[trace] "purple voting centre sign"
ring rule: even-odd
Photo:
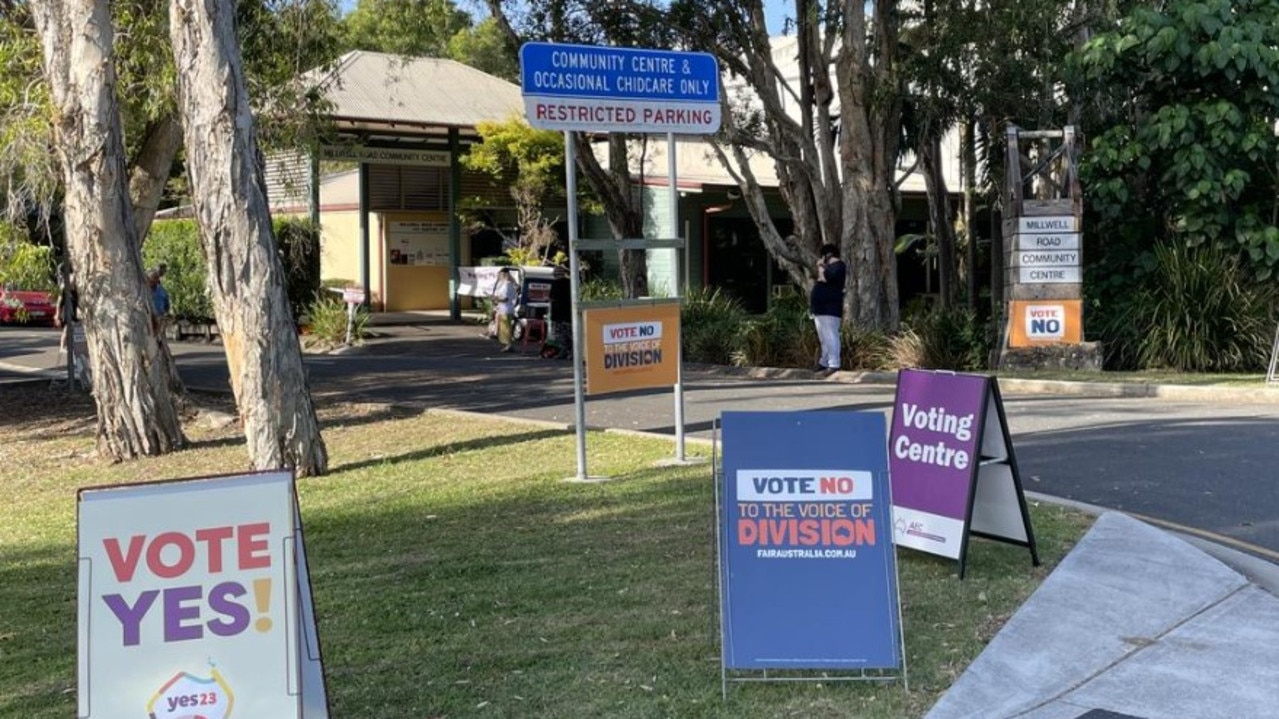
[[[1033,562],[1038,563],[1030,522],[996,381],[990,376],[904,369],[899,374],[888,451],[893,503],[894,541],[898,545],[961,561],[961,576],[970,533],[1030,548]]]
[[[975,468],[980,460],[978,439],[987,391],[986,377],[971,375],[948,375],[907,371],[900,375],[894,408],[889,451],[890,476],[893,480],[894,519],[897,544],[956,559],[960,556]]]

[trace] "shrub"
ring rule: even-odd
[[[285,273],[286,290],[294,318],[302,317],[321,286],[321,267],[320,236],[318,227],[308,219],[296,218],[280,218],[273,222],[280,257]]]
[[[594,278],[581,283],[579,290],[579,300],[584,301],[622,299],[624,295],[623,286],[616,281]]]
[[[1268,362],[1279,294],[1273,282],[1254,282],[1238,255],[1207,244],[1194,248],[1168,243],[1155,248],[1153,265],[1118,311],[1104,321],[1102,331],[1114,364],[1145,369],[1171,369],[1184,372],[1214,371],[1218,372],[1261,371]]]
[[[988,325],[980,321],[975,311],[959,307],[946,310],[940,309],[922,310],[906,320],[903,331],[891,338],[884,349],[888,366],[894,368],[921,368],[969,371],[985,369],[992,342]]]
[[[0,240],[0,285],[14,289],[27,290],[54,291],[57,287],[52,249],[47,246],[39,245],[20,239]]]
[[[747,366],[786,367],[807,367],[813,365],[819,353],[820,346],[814,324],[807,314],[807,305],[803,297],[793,295],[777,299],[765,314],[747,320],[744,325],[741,350],[734,359],[737,364]]]
[[[848,369],[863,370],[878,370],[893,367],[887,360],[891,341],[889,337],[882,332],[875,330],[866,330],[847,323],[842,329],[841,344],[842,366]]]
[[[155,221],[143,247],[144,267],[151,268],[161,263],[168,265],[164,283],[170,295],[173,314],[180,318],[202,320],[211,319],[214,315],[207,280],[207,270],[199,239],[198,226],[193,219]],[[320,250],[318,229],[307,220],[284,218],[273,222],[281,261],[285,271],[286,291],[294,318],[301,317],[320,288]]]
[[[141,249],[145,268],[153,268],[162,263],[168,267],[163,282],[169,294],[172,314],[178,318],[193,320],[207,320],[213,317],[213,309],[207,283],[207,268],[199,240],[196,221],[189,219],[155,221]]]
[[[746,313],[738,301],[717,289],[711,290],[704,288],[688,295],[684,302],[681,314],[682,351],[684,360],[716,364],[731,364],[743,347],[743,333],[746,322]]]
[[[797,367],[804,368],[812,367],[820,355],[820,343],[813,320],[809,314],[806,298],[793,294],[777,298],[765,314],[746,320],[743,332],[742,346],[735,358],[735,364],[747,366]],[[882,333],[863,330],[851,324],[844,324],[841,329],[841,366],[847,369],[874,370],[884,366],[888,339]]]
[[[345,344],[347,329],[347,306],[338,295],[329,291],[316,292],[306,311],[309,317],[310,334],[315,338],[331,345]],[[370,313],[362,306],[357,309],[352,331],[353,342],[359,343],[365,337]]]

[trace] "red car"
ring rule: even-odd
[[[49,291],[0,289],[0,323],[54,324],[56,309],[54,294]]]

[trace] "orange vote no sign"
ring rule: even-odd
[[[587,394],[600,394],[635,389],[673,386],[678,380],[680,329],[680,308],[677,302],[661,304],[587,310],[584,314],[586,346]]]

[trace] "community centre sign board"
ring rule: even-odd
[[[520,52],[521,82],[526,118],[534,128],[554,130],[606,132],[640,132],[686,134],[712,134],[719,130],[721,118],[718,62],[710,53],[531,42],[523,45]]]
[[[583,313],[586,343],[586,392],[593,395],[637,389],[668,387],[677,383],[680,357],[680,304],[676,301],[649,304],[589,309]]]
[[[291,472],[269,472],[221,477],[87,488],[78,494],[78,718],[83,719],[241,719],[255,717],[327,719],[328,709],[300,523]]]
[[[889,442],[889,462],[893,503],[894,542],[898,545],[958,560],[963,577],[969,536],[973,534],[1028,547],[1035,565],[1038,561],[1030,519],[996,380],[989,376],[936,371],[902,370],[898,377]]]
[[[891,503],[884,445],[884,417],[878,413],[806,411],[802,412],[725,412],[722,417],[723,455],[719,488],[722,658],[723,668],[747,670],[779,669],[848,670],[904,668],[895,552],[891,537]]]

